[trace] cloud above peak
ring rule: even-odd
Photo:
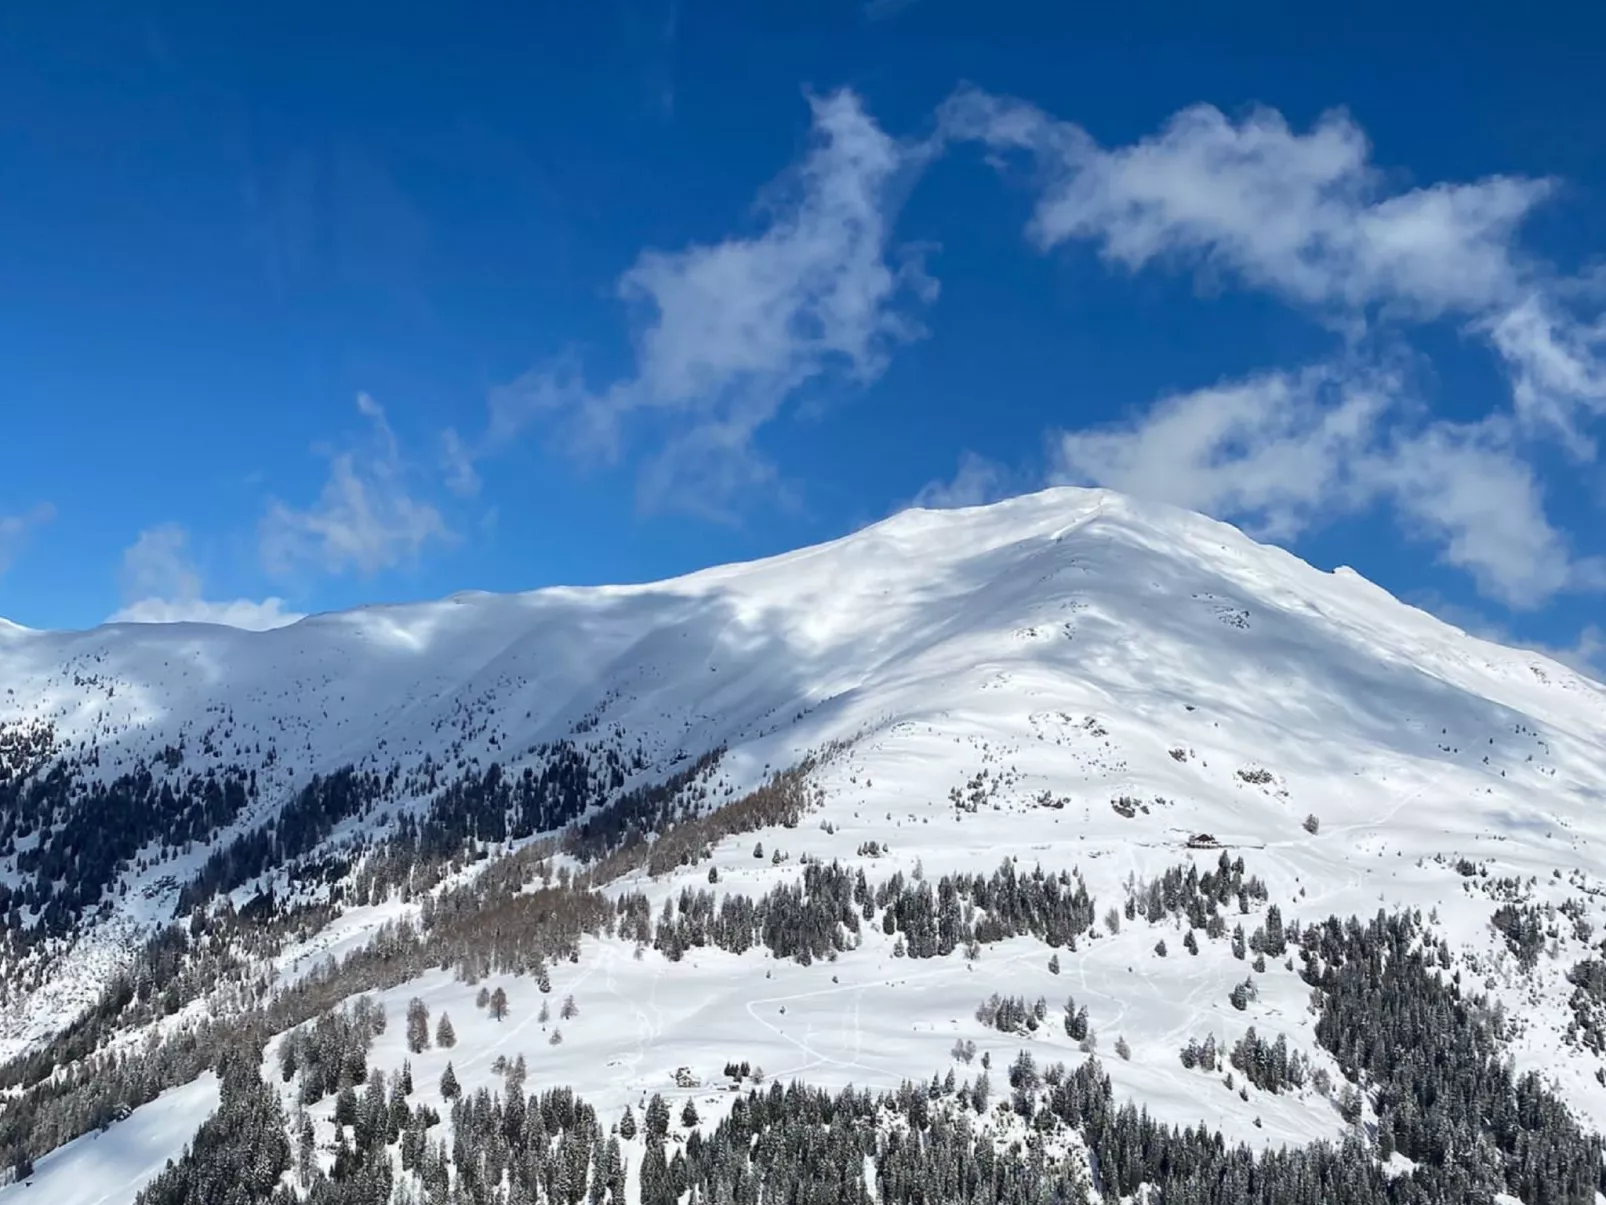
[[[758,433],[807,388],[833,378],[848,388],[862,387],[883,373],[892,349],[925,333],[917,312],[938,290],[915,251],[893,252],[890,226],[904,192],[924,164],[924,148],[900,143],[881,129],[850,90],[812,98],[809,152],[762,194],[759,231],[673,251],[645,250],[618,281],[617,293],[633,317],[633,372],[600,388],[588,385],[571,357],[537,369],[492,396],[489,429],[479,451],[488,453],[538,416],[559,422],[570,448],[607,461],[619,457],[634,424],[645,424],[659,446],[640,473],[642,504],[724,515],[734,494],[755,483],[773,480],[774,470],[757,446]]]
[[[1231,516],[1268,539],[1293,539],[1340,499],[1356,491],[1350,465],[1375,437],[1380,422],[1395,400],[1395,382],[1383,374],[1347,373],[1337,366],[1324,365],[1297,372],[1274,371],[1160,399],[1141,417],[1091,428],[1061,432],[1051,441],[1056,480],[1085,481],[1215,515]]]
[[[1437,544],[1442,561],[1468,573],[1482,593],[1514,608],[1535,607],[1562,591],[1606,588],[1599,560],[1576,554],[1548,517],[1530,442],[1554,440],[1580,461],[1596,456],[1590,425],[1606,412],[1606,318],[1586,316],[1589,291],[1523,251],[1521,226],[1556,191],[1551,180],[1504,176],[1402,189],[1372,163],[1370,141],[1348,114],[1333,110],[1299,133],[1275,111],[1258,107],[1236,120],[1205,104],[1176,113],[1157,133],[1124,146],[1104,148],[1084,129],[1021,101],[964,88],[943,104],[938,125],[945,141],[979,143],[1002,171],[1024,158],[1037,194],[1026,236],[1041,252],[1083,241],[1121,270],[1184,269],[1273,295],[1331,325],[1342,337],[1343,350],[1332,362],[1301,370],[1275,369],[1159,400],[1128,420],[1058,433],[1052,442],[1057,476],[1145,494],[1242,522],[1266,537],[1287,540],[1326,518],[1386,502],[1408,537]],[[1485,344],[1506,367],[1510,406],[1475,421],[1438,420],[1386,364],[1407,347],[1412,326],[1448,319]]]
[[[106,622],[153,623],[197,622],[218,624],[251,630],[265,630],[293,623],[302,615],[286,609],[282,599],[273,596],[262,600],[236,599],[218,602],[203,598],[203,576],[190,555],[188,531],[177,523],[164,523],[141,531],[133,544],[123,554],[118,583],[125,602]]]
[[[788,483],[764,452],[766,433],[805,399],[874,383],[898,348],[924,336],[923,313],[938,291],[915,251],[899,248],[892,227],[904,196],[934,157],[976,145],[1001,172],[1023,169],[1034,195],[1026,239],[1041,253],[1083,243],[1118,272],[1183,271],[1280,299],[1333,333],[1335,350],[1312,365],[1277,364],[1164,396],[1119,421],[1068,423],[1050,435],[1049,472],[1021,472],[967,454],[953,479],[924,486],[916,504],[961,506],[1054,480],[1104,484],[1238,521],[1260,536],[1289,542],[1334,517],[1381,507],[1409,540],[1427,543],[1489,597],[1514,608],[1536,607],[1563,591],[1602,589],[1606,576],[1550,519],[1535,458],[1541,443],[1556,443],[1578,462],[1596,456],[1594,426],[1606,411],[1606,328],[1598,289],[1568,277],[1524,248],[1525,223],[1559,191],[1552,180],[1505,175],[1411,186],[1373,162],[1371,141],[1350,114],[1333,109],[1302,130],[1264,106],[1233,117],[1210,105],[1192,105],[1128,145],[1105,146],[1083,127],[1022,101],[966,87],[941,104],[925,140],[899,140],[882,129],[851,90],[811,98],[809,150],[763,194],[756,229],[715,242],[641,253],[616,284],[631,324],[633,359],[626,374],[599,385],[567,351],[491,395],[484,434],[473,440],[447,431],[441,460],[449,487],[466,497],[480,489],[479,464],[538,423],[567,453],[610,463],[631,456],[641,503],[730,519],[734,501],[758,488],[784,493]],[[1443,324],[1489,351],[1509,385],[1504,402],[1482,416],[1438,417],[1414,378],[1434,376],[1412,338],[1426,324]]]
[[[1606,412],[1606,321],[1579,315],[1573,301],[1578,285],[1523,251],[1521,225],[1556,191],[1552,180],[1504,176],[1390,191],[1390,176],[1373,165],[1365,132],[1343,111],[1329,112],[1301,134],[1271,109],[1256,108],[1236,122],[1211,105],[1191,106],[1172,117],[1158,133],[1123,147],[1104,148],[1079,126],[1053,118],[1030,104],[966,88],[942,107],[939,126],[947,140],[980,142],[1004,165],[1013,153],[1029,157],[1039,193],[1027,235],[1043,251],[1077,240],[1092,243],[1106,260],[1132,271],[1169,264],[1206,271],[1308,308],[1354,334],[1380,322],[1400,325],[1452,317],[1485,341],[1505,363],[1515,410],[1527,434],[1554,438],[1578,457],[1595,454],[1584,426]]]
[[[253,631],[264,631],[289,625],[304,617],[301,613],[287,609],[280,598],[270,597],[259,601],[244,599],[213,601],[201,599],[141,599],[124,606],[107,619],[107,623],[207,623]]]
[[[20,514],[0,514],[0,576],[8,570],[34,532],[55,517],[55,508],[47,503],[41,503]]]
[[[359,394],[355,406],[368,425],[366,436],[327,453],[330,468],[317,501],[298,508],[275,498],[260,523],[260,548],[263,564],[270,574],[284,577],[306,567],[333,574],[351,571],[370,574],[413,560],[428,544],[452,541],[453,535],[439,509],[418,494],[417,472],[402,455],[400,444],[381,406],[367,394]]]

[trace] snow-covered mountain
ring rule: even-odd
[[[1059,776],[1043,786],[1173,787],[1182,806],[1198,803],[1245,761],[1297,780],[1302,804],[1339,806],[1334,779],[1394,772],[1431,775],[1421,812],[1447,794],[1462,818],[1473,795],[1522,817],[1538,784],[1554,809],[1592,802],[1601,776],[1594,754],[1606,729],[1606,690],[1546,657],[1481,641],[1400,602],[1345,568],[1325,574],[1222,523],[1104,491],[1057,489],[988,507],[940,512],[911,510],[829,545],[644,586],[459,595],[437,603],[362,608],[260,633],[208,625],[111,625],[79,633],[0,627],[0,725],[52,725],[61,752],[98,751],[102,778],[180,747],[188,770],[238,761],[258,769],[268,805],[279,790],[344,765],[480,758],[515,764],[530,746],[585,731],[621,733],[652,773],[721,743],[743,769],[783,760],[821,742],[936,720],[1041,741],[1059,711],[1098,711],[1135,725],[1116,741],[1129,767]],[[1143,747],[1139,735],[1165,747],[1191,740],[1222,747],[1218,776],[1181,777]]]
[[[42,849],[54,848],[51,876],[108,872],[105,892],[13,954],[17,981],[1,1035],[12,1054],[41,1041],[90,1001],[133,949],[132,936],[168,919],[208,854],[266,825],[317,775],[373,770],[381,801],[317,833],[319,849],[427,812],[443,785],[459,775],[541,773],[561,748],[591,769],[598,805],[723,749],[703,806],[735,799],[819,750],[805,823],[727,838],[712,849],[721,889],[759,894],[811,862],[839,861],[879,876],[986,872],[1007,858],[1082,875],[1101,913],[1133,882],[1185,861],[1210,866],[1222,845],[1304,921],[1419,907],[1490,992],[1523,1013],[1509,1053],[1553,1078],[1564,1101],[1592,1128],[1606,1119],[1595,1053],[1565,1042],[1568,965],[1589,947],[1585,924],[1555,939],[1560,951],[1522,976],[1510,969],[1481,882],[1532,880],[1530,900],[1594,908],[1606,873],[1606,688],[1543,656],[1482,641],[1401,602],[1346,568],[1327,574],[1214,520],[1104,491],[1057,489],[979,509],[906,512],[825,546],[649,585],[486,595],[321,615],[266,633],[199,625],[113,625],[85,632],[35,632],[0,623],[0,805],[68,765],[73,785],[26,827],[0,817],[0,885],[35,893],[9,913],[12,930],[38,930]],[[820,968],[712,950],[671,965],[604,937],[552,978],[586,1007],[545,1073],[614,1110],[736,1044],[780,1073],[833,1087],[919,1080],[942,1068],[990,982],[957,956],[923,969],[898,961],[887,938]],[[1176,1064],[1188,1036],[1276,1027],[1319,1060],[1299,978],[1276,973],[1248,1011],[1226,1004],[1243,965],[1219,943],[1157,959],[1155,933],[1140,923],[1100,937],[1050,973],[1040,941],[1016,937],[982,959],[1009,963],[1009,991],[1077,993],[1104,1034],[1128,1039],[1133,1057],[1111,1064],[1117,1088],[1177,1125],[1206,1120],[1233,1140],[1302,1142],[1342,1131],[1336,1114],[1295,1096],[1210,1099]],[[121,806],[95,791],[146,774],[152,799],[166,782],[201,799],[207,777],[250,786],[159,831],[66,839],[73,809]],[[416,905],[357,906],[278,964],[358,943],[369,928]],[[638,871],[616,886],[661,901],[713,881],[704,862],[653,879]],[[468,989],[445,974],[389,992],[392,1015],[420,992],[469,1022]],[[493,1023],[460,1076],[491,1084],[490,1056],[521,1041]],[[272,864],[225,886],[243,904],[284,869]]]

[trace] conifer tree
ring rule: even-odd
[[[430,1045],[428,1008],[421,999],[413,997],[407,1006],[406,1037],[408,1049],[413,1053],[420,1053]]]

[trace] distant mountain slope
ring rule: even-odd
[[[81,914],[95,908],[110,933],[165,917],[210,846],[267,822],[312,779],[348,767],[384,776],[372,789],[387,816],[424,806],[433,788],[462,772],[545,764],[564,741],[600,771],[597,799],[624,784],[661,779],[689,759],[721,745],[726,796],[832,740],[860,739],[871,797],[928,789],[934,765],[952,787],[1023,805],[1044,793],[1076,802],[1094,829],[1150,839],[1195,830],[1257,844],[1287,839],[1311,812],[1331,828],[1389,821],[1459,846],[1501,838],[1508,859],[1550,867],[1559,841],[1598,841],[1606,786],[1606,690],[1547,658],[1480,641],[1392,598],[1346,569],[1327,575],[1222,523],[1103,491],[1057,489],[980,509],[907,512],[824,546],[651,585],[490,595],[321,615],[266,633],[202,625],[113,625],[81,633],[0,630],[0,881],[14,892],[0,907],[12,929],[76,937]],[[978,740],[1010,749],[1011,771],[972,788]],[[1110,801],[1128,795],[1146,809],[1130,822],[1110,813]]]
[[[1501,1048],[1593,1129],[1606,1121],[1606,969],[1596,960],[1606,909],[1606,689],[1547,658],[1473,639],[1343,569],[1329,575],[1216,521],[1100,491],[1060,489],[974,510],[907,512],[819,548],[659,583],[365,608],[259,633],[199,625],[118,625],[67,634],[0,626],[0,1055],[49,1048],[51,1064],[0,1083],[0,1132],[21,1119],[35,1154],[89,1130],[106,1099],[80,1081],[48,1124],[6,1113],[8,1090],[30,1091],[97,1049],[178,1051],[132,1098],[137,1126],[164,1125],[153,1091],[195,1076],[183,1041],[205,1017],[249,1015],[319,966],[404,923],[455,952],[453,928],[425,915],[448,891],[470,950],[552,922],[566,904],[526,900],[537,866],[512,854],[543,833],[657,809],[653,835],[743,797],[806,760],[806,818],[750,808],[741,823],[689,831],[585,887],[619,914],[554,961],[548,986],[581,999],[562,1044],[522,964],[481,968],[517,1002],[511,1023],[475,1011],[474,992],[437,956],[379,983],[393,1027],[371,1043],[372,1066],[393,1073],[411,1055],[427,1098],[451,1061],[465,1091],[500,1086],[491,1058],[528,1056],[610,1116],[663,1090],[715,1119],[727,1102],[706,1081],[734,1058],[831,1090],[923,1080],[952,1067],[966,1041],[1006,1061],[1020,1041],[974,1012],[989,991],[1079,1000],[1108,1044],[1111,1090],[1173,1125],[1199,1124],[1255,1146],[1341,1139],[1362,1106],[1307,1085],[1285,1092],[1203,1076],[1177,1054],[1208,1035],[1226,1049],[1254,1025],[1338,1084],[1344,1070],[1315,1029],[1322,964],[1248,955],[1241,934],[1291,924],[1406,910],[1390,941],[1427,960],[1414,992],[1461,980],[1509,1010]],[[920,928],[933,883],[996,873],[997,883],[1052,881],[1085,893],[1072,929],[1026,920],[947,947]],[[721,945],[697,912],[722,894],[799,910],[808,874],[863,882],[864,932],[781,924]],[[465,1050],[408,1051],[398,1017],[415,996],[456,1017]],[[200,904],[190,935],[147,953],[124,998],[101,995],[150,934]],[[1257,890],[1222,889],[1202,913],[1192,885],[1238,858]],[[519,921],[481,918],[476,875],[532,908]],[[1030,1039],[1044,1059],[1088,1056],[1057,1016]],[[37,1174],[52,1185],[96,1149],[83,1140]],[[991,906],[948,895],[944,924],[968,926]],[[47,1043],[93,1003],[92,1041]],[[334,1096],[311,1098],[320,1141],[335,1142]],[[557,857],[560,877],[612,848]],[[824,944],[808,958],[788,952],[803,931]],[[368,989],[359,969],[329,999]]]

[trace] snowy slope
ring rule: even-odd
[[[644,586],[460,595],[438,603],[365,608],[259,633],[206,625],[115,625],[70,634],[0,627],[0,723],[52,722],[65,746],[98,745],[104,774],[183,743],[191,767],[273,747],[279,760],[267,772],[286,784],[342,765],[452,753],[509,760],[533,743],[567,734],[581,718],[626,729],[663,767],[677,754],[729,741],[743,765],[862,729],[972,711],[1024,720],[1080,707],[1125,712],[1190,740],[1217,723],[1286,756],[1278,772],[1329,775],[1340,764],[1396,756],[1436,769],[1463,768],[1501,800],[1498,768],[1571,775],[1563,788],[1586,788],[1568,754],[1606,731],[1606,691],[1549,659],[1484,643],[1400,603],[1345,569],[1326,575],[1223,524],[1101,491],[1059,489],[972,511],[907,512],[849,537],[797,553]],[[1480,761],[1492,733],[1500,765],[1485,773]],[[1188,724],[1169,718],[1189,703],[1200,711]],[[1544,730],[1524,739],[1511,731],[1520,723]],[[209,729],[216,753],[199,747]]]
[[[1406,904],[1439,911],[1439,929],[1476,953],[1491,990],[1523,1008],[1529,1027],[1516,1057],[1553,1073],[1580,1114],[1606,1122],[1606,1095],[1589,1060],[1559,1047],[1565,968],[1581,947],[1539,968],[1546,994],[1530,997],[1488,931],[1489,901],[1474,899],[1449,863],[1463,856],[1551,888],[1553,870],[1600,888],[1606,876],[1606,690],[1548,658],[1483,642],[1402,603],[1347,569],[1326,574],[1213,520],[1099,491],[1060,489],[968,511],[910,511],[825,546],[649,585],[485,595],[319,616],[273,631],[119,625],[73,634],[0,627],[0,723],[50,722],[69,748],[98,747],[104,775],[182,743],[186,769],[243,758],[260,770],[264,812],[313,773],[351,764],[517,764],[539,743],[560,738],[642,752],[641,780],[662,778],[686,758],[725,744],[724,790],[735,793],[832,740],[851,744],[817,774],[824,801],[799,829],[749,834],[714,851],[723,888],[756,894],[796,875],[803,856],[863,864],[869,874],[989,870],[1005,857],[1082,871],[1103,912],[1126,881],[1190,858],[1189,834],[1213,833],[1304,920]],[[414,993],[451,1009],[465,1053],[455,1066],[472,1087],[496,1052],[525,1055],[608,1110],[669,1088],[675,1066],[714,1076],[728,1057],[825,1084],[887,1084],[946,1070],[955,1036],[989,1042],[971,1011],[989,990],[1078,995],[1106,1044],[1125,1034],[1135,1057],[1111,1068],[1117,1083],[1166,1120],[1210,1123],[1248,1141],[1304,1141],[1339,1127],[1326,1102],[1237,1095],[1177,1066],[1176,1049],[1191,1036],[1233,1039],[1252,1023],[1317,1057],[1298,977],[1273,965],[1260,1001],[1238,1013],[1224,999],[1244,967],[1211,942],[1197,958],[1153,953],[1157,933],[1143,922],[1090,943],[1051,977],[1045,949],[1027,940],[989,948],[974,969],[961,958],[900,963],[877,933],[839,963],[810,967],[702,950],[677,965],[603,941],[554,975],[554,999],[574,990],[583,1011],[557,1048],[528,1019],[533,987],[509,983],[516,1013],[502,1026],[475,1019],[469,989],[444,976],[387,994],[393,1017]],[[92,941],[10,1030],[14,1046],[49,1029],[104,976],[110,943]],[[659,899],[706,880],[707,867],[619,885]],[[165,913],[131,890],[108,934]],[[1039,1058],[1079,1058],[1068,1039],[1050,1035]],[[991,1033],[996,1068],[1013,1041]],[[750,856],[756,839],[785,862]]]
[[[35,1202],[48,1202],[52,1205],[126,1205],[172,1159],[178,1159],[197,1127],[217,1108],[218,1088],[215,1078],[209,1073],[186,1085],[169,1090],[103,1132],[95,1131],[66,1144],[38,1161],[34,1174],[21,1181],[0,1187],[0,1205],[31,1205]]]
[[[325,615],[264,633],[201,625],[115,625],[73,634],[0,628],[0,725],[49,721],[66,751],[95,747],[105,777],[147,763],[169,744],[186,750],[181,773],[240,760],[258,770],[265,811],[312,774],[346,765],[517,763],[534,745],[585,730],[584,741],[642,749],[646,778],[661,777],[679,759],[725,743],[732,790],[832,739],[868,734],[877,796],[943,799],[982,767],[982,742],[1020,771],[999,797],[1019,806],[1041,790],[1072,796],[1103,824],[1113,795],[1163,796],[1175,803],[1119,830],[1128,838],[1163,840],[1176,830],[1204,828],[1225,839],[1289,840],[1309,810],[1331,827],[1393,820],[1465,846],[1507,839],[1551,867],[1557,842],[1589,839],[1606,775],[1596,755],[1606,736],[1606,691],[1551,660],[1477,640],[1397,601],[1345,569],[1326,575],[1221,523],[1102,491],[1059,489],[972,511],[907,512],[830,545],[647,586],[486,595]],[[1275,785],[1255,788],[1235,773],[1267,769]],[[1089,716],[1110,734],[1092,737]]]

